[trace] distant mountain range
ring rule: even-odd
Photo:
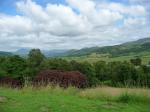
[[[60,56],[58,57],[65,56],[82,56],[89,55],[93,53],[100,54],[107,54],[111,56],[120,56],[124,55],[135,54],[143,52],[150,52],[150,38],[143,38],[145,39],[140,39],[136,41],[129,42],[118,45],[111,46],[99,47],[95,47],[85,48],[78,50],[64,50],[66,49],[60,50],[55,49],[53,50],[42,50],[42,53],[47,57],[56,57]],[[0,56],[8,56],[16,54],[19,55],[23,56],[27,56],[27,55],[31,49],[32,48],[22,48],[20,49],[15,52],[8,52],[0,51]]]
[[[31,49],[32,48],[23,48],[19,49],[16,51],[12,53],[15,54],[23,56],[27,55]]]
[[[69,50],[59,50],[55,49],[57,50],[41,50],[42,53],[47,57],[53,57],[58,56],[67,52]],[[15,54],[23,56],[29,55],[28,54],[31,49],[32,48],[22,48],[13,53],[14,54]]]

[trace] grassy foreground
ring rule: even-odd
[[[0,87],[0,112],[149,112],[150,110],[150,90],[148,89],[138,89],[118,88],[104,87],[100,87],[89,89],[81,90],[74,88],[71,87],[67,89],[63,89],[59,87],[55,87],[47,86],[49,87],[37,88],[27,87],[19,90],[15,89]]]

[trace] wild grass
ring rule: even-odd
[[[121,88],[105,87],[95,87],[97,88],[88,89],[84,90],[79,93],[81,98],[82,97],[92,99],[96,99],[105,100],[112,101],[127,102],[145,102],[150,103],[150,90],[145,88]]]
[[[27,86],[21,89],[14,89],[6,87],[0,87],[0,112],[149,112],[150,108],[150,90],[145,88],[120,88],[104,87],[100,87],[85,89],[79,89],[72,87],[67,88],[65,89],[58,86],[54,86],[40,87],[36,88],[31,86]]]

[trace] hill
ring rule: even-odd
[[[106,54],[110,56],[111,57],[121,56],[125,56],[129,55],[134,54],[145,52],[150,52],[150,38],[143,38],[145,39],[140,39],[136,41],[129,42],[118,45],[111,46],[99,47],[84,48],[79,50],[72,50],[68,51],[65,55],[64,53],[64,56],[80,56],[91,55],[92,53],[101,54]]]
[[[111,46],[97,47],[84,48],[79,50],[74,49],[70,50],[62,49],[44,50],[41,50],[43,54],[47,57],[73,57],[84,56],[88,56],[93,54],[100,55],[104,55],[110,57],[126,56],[138,54],[143,54],[148,52],[149,54],[150,50],[150,38],[143,38],[145,39],[140,39],[136,41],[129,42],[118,45]],[[12,52],[8,52],[0,51],[0,56],[7,56],[12,55],[14,54],[23,56],[27,56],[31,48],[21,48],[16,51],[11,53]]]
[[[9,56],[14,55],[10,52],[0,51],[0,56]]]

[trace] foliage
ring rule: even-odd
[[[39,85],[40,86],[48,85],[50,83],[56,85],[58,85],[62,87],[66,88],[70,86],[71,86],[79,88],[83,88],[87,87],[87,80],[86,76],[81,73],[77,71],[72,71],[66,72],[68,71],[51,70],[45,70],[41,72],[35,77],[35,78],[33,82],[35,86]]]
[[[42,69],[47,69],[60,70],[68,71],[72,70],[72,68],[71,64],[67,61],[62,59],[53,58],[51,59],[44,60],[44,61],[41,65]]]
[[[98,80],[95,73],[95,69],[94,69],[93,65],[87,62],[80,63],[73,61],[70,62],[73,68],[73,70],[77,70],[86,75],[88,79],[89,86],[94,86],[98,84]]]
[[[131,99],[129,94],[128,93],[125,93],[121,94],[118,98],[118,100],[119,102],[128,103],[130,100]]]
[[[97,61],[99,62],[94,63],[94,65],[96,76],[98,79],[99,80],[101,81],[105,81],[109,79],[108,72],[108,70],[107,65],[105,61]]]
[[[136,66],[140,66],[141,65],[141,61],[143,61],[138,57],[134,59],[131,59],[130,62]]]
[[[68,61],[64,59],[54,58],[47,58],[43,55],[39,49],[34,49],[32,50],[31,50],[27,58],[24,58],[17,55],[11,56],[6,56],[0,57],[0,78],[7,76],[17,79],[21,79],[24,82],[29,82],[25,80],[30,80],[34,79],[39,72],[45,70],[52,70],[73,71],[78,71],[85,75],[87,75],[86,76],[88,80],[88,86],[92,86],[101,85],[105,84],[111,86],[131,86],[135,86],[150,87],[150,66],[148,65],[142,65],[141,63],[142,59],[136,58],[134,59],[135,63],[131,62],[123,61],[125,62],[118,61],[108,62],[102,61],[98,61],[94,63],[90,63],[87,61],[79,62],[72,60],[73,61]]]
[[[28,67],[26,71],[30,76],[33,76],[39,72],[40,70],[41,65],[44,60],[45,56],[41,53],[40,49],[33,49],[29,52],[27,61]]]
[[[24,74],[24,70],[26,67],[26,63],[25,59],[22,58],[17,55],[13,55],[15,56],[4,57],[0,59],[0,67],[2,71],[0,71],[4,73],[1,75],[9,75],[7,76],[16,77],[14,78],[18,77],[22,77]]]

